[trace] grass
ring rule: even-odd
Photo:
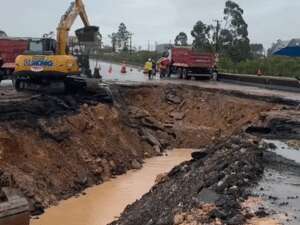
[[[243,74],[256,74],[259,68],[264,75],[276,76],[287,77],[295,77],[300,78],[300,58],[282,57],[267,57],[269,58],[255,59],[248,60],[235,64],[228,58],[222,58],[219,63],[219,69],[221,72],[225,72]]]

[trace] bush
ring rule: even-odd
[[[234,64],[229,58],[224,57],[220,59],[219,68],[220,72],[224,72],[244,74],[256,74],[259,68],[264,75],[276,76],[295,77],[300,77],[300,58],[282,57],[272,57],[257,59],[253,59]]]

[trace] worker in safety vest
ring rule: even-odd
[[[152,59],[150,59],[145,63],[145,67],[144,65],[145,72],[146,72],[148,73],[148,77],[150,81],[152,79],[153,71],[153,66]]]

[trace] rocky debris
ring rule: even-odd
[[[142,164],[135,159],[131,162],[132,168],[133,169],[141,169],[142,168]]]
[[[163,182],[167,181],[168,177],[167,175],[169,174],[166,173],[161,174],[157,175],[156,179],[155,180],[155,184],[163,183]]]
[[[300,150],[300,140],[289,140],[288,142],[287,140],[287,145],[292,148],[298,150]]]
[[[80,108],[84,105],[88,106],[92,105],[96,105],[102,102],[101,96],[95,95],[81,94],[83,95],[72,95],[61,96],[41,95],[33,96],[23,101],[15,101],[13,100],[5,102],[1,102],[0,113],[0,121],[4,121],[27,120],[34,121],[41,118],[56,118],[68,114],[70,115],[79,112]]]
[[[262,137],[268,138],[285,139],[300,139],[300,111],[293,110],[287,109],[289,110],[275,110],[267,113],[263,113],[260,117],[260,119],[255,125],[248,128],[245,132],[258,135]]]
[[[183,120],[185,116],[185,113],[179,112],[171,112],[169,115],[170,117],[176,120]]]
[[[220,196],[214,191],[210,190],[206,188],[202,189],[198,196],[199,200],[203,203],[210,204],[215,204],[220,198]]]
[[[206,224],[213,225],[220,225],[221,223],[219,219],[218,218],[212,219],[211,220],[210,216],[215,209],[215,205],[211,204],[205,204],[203,205],[197,209],[194,209],[186,213],[184,213],[176,214],[174,217],[173,224],[176,225],[192,225],[205,224],[200,221],[208,221],[204,223]]]
[[[147,141],[150,145],[155,147],[156,145],[160,150],[161,148],[161,144],[157,138],[153,135],[152,135],[150,130],[146,129],[142,129],[141,131],[141,135],[145,141]]]
[[[204,158],[208,156],[208,152],[207,152],[204,150],[200,151],[197,151],[192,153],[192,158],[196,160],[199,160]]]
[[[183,99],[179,96],[178,95],[175,89],[167,89],[165,94],[167,102],[171,104],[175,104],[178,105],[182,103]]]
[[[164,182],[159,183],[152,188],[150,192],[144,195],[142,199],[127,207],[119,219],[111,224],[113,225],[154,224],[188,224],[180,215],[184,215],[183,218],[194,210],[200,210],[208,204],[213,206],[209,212],[206,212],[204,217],[201,216],[191,220],[192,225],[196,220],[198,224],[231,224],[233,225],[242,224],[247,220],[241,212],[240,200],[248,196],[247,187],[259,179],[263,172],[262,159],[262,153],[263,149],[258,147],[258,141],[253,139],[246,135],[241,135],[228,140],[226,143],[210,146],[206,148],[207,157],[196,157],[191,161],[183,164],[173,169],[168,175]],[[202,215],[199,211],[196,215]]]
[[[7,172],[3,170],[0,170],[0,189],[4,187],[9,187],[13,186],[15,182],[14,181],[13,176]]]

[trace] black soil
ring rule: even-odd
[[[234,136],[222,144],[208,147],[201,152],[193,154],[194,159],[179,166],[173,169],[162,182],[153,187],[150,192],[143,196],[142,199],[127,207],[119,220],[112,223],[112,225],[173,225],[175,215],[200,207],[205,203],[216,204],[216,209],[203,221],[196,221],[203,223],[209,223],[214,221],[218,217],[222,222],[222,224],[243,224],[246,220],[245,216],[241,214],[240,209],[239,201],[248,196],[247,188],[256,183],[263,173],[263,146],[259,147],[259,141],[246,135]]]

